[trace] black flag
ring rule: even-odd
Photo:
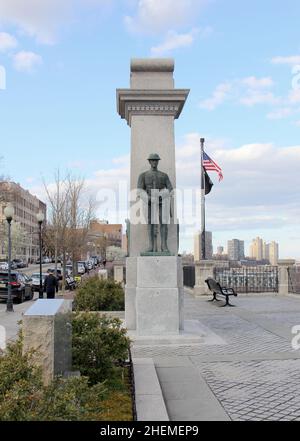
[[[208,174],[204,168],[203,166],[203,170],[205,182],[205,195],[209,194],[211,190],[213,185],[214,185]]]

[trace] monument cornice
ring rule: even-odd
[[[127,89],[117,89],[117,102],[118,112],[122,119],[126,119],[129,125],[131,125],[131,119],[132,115],[162,115],[173,116],[176,120],[180,115],[189,93],[189,89],[151,90]]]

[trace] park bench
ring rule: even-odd
[[[224,306],[236,306],[229,303],[229,296],[237,296],[237,293],[231,288],[221,287],[220,283],[215,280],[211,278],[209,278],[204,281],[207,283],[209,289],[213,294],[213,299],[209,300],[210,301],[215,301],[213,300],[220,301],[217,298],[218,295],[222,295],[222,296],[226,297],[226,302]]]

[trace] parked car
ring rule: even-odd
[[[86,266],[84,261],[78,261],[77,264],[77,270],[78,274],[85,274],[86,270]]]
[[[92,260],[87,260],[85,263],[85,265],[88,271],[92,270],[94,266],[94,264]]]
[[[66,271],[67,275],[71,276],[73,272],[73,265],[71,264],[67,264],[66,267]]]
[[[32,283],[32,287],[33,291],[38,291],[39,293],[40,285],[40,273],[33,273],[31,276]],[[42,273],[42,284],[44,285],[45,278],[48,274],[46,273]]]
[[[76,283],[75,279],[72,276],[68,275],[66,277],[66,289],[73,290],[77,289],[76,288]]]
[[[0,270],[6,270],[7,272],[8,268],[8,263],[6,262],[0,262]]]
[[[25,268],[27,266],[25,262],[21,259],[13,259],[12,262],[16,264],[17,268]]]
[[[25,300],[33,300],[34,292],[32,286],[32,282],[30,278],[25,275],[21,273],[16,271],[11,271],[11,288],[12,298],[17,300],[20,304]],[[8,271],[0,271],[0,299],[7,299],[8,293]]]
[[[100,258],[99,260],[98,256],[91,256],[91,258],[94,262],[95,267],[96,266],[100,263]]]

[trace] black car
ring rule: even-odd
[[[32,300],[34,295],[34,290],[33,292],[32,286],[31,279],[25,275],[21,273],[16,271],[11,271],[11,288],[12,298],[15,299],[21,304],[24,300]],[[8,271],[0,271],[0,299],[7,299],[8,293]]]
[[[14,262],[17,266],[17,268],[25,268],[26,266],[26,265],[23,260],[19,259],[13,259],[12,262]]]

